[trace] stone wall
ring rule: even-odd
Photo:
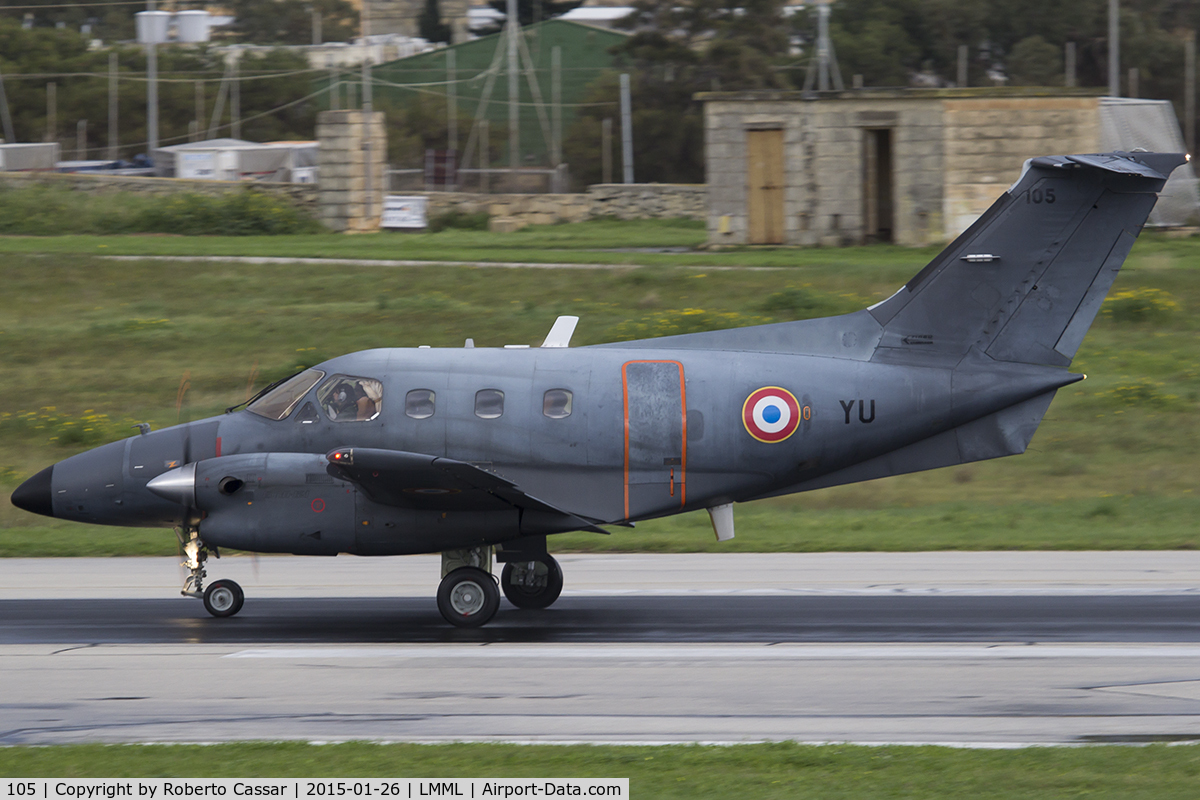
[[[35,185],[53,186],[95,194],[122,193],[161,195],[180,193],[193,193],[211,196],[250,189],[257,192],[286,198],[315,214],[317,209],[317,188],[311,184],[193,180],[147,177],[117,176],[88,173],[66,174],[43,172],[0,172],[0,184],[13,188]]]
[[[590,218],[610,216],[625,220],[649,218],[685,218],[697,220],[705,219],[707,209],[708,187],[704,184],[599,184],[586,187]]]
[[[491,229],[502,231],[518,229],[530,224],[553,224],[561,221],[575,222],[604,217],[624,219],[673,218],[704,219],[707,205],[707,186],[701,185],[654,184],[601,184],[588,187],[584,194],[489,194],[458,192],[405,192],[406,196],[427,197],[427,214],[431,217],[454,211],[466,214],[487,213],[491,218]]]
[[[337,232],[360,232],[378,230],[383,204],[387,146],[383,112],[372,112],[370,124],[370,181],[365,166],[368,156],[364,140],[364,112],[355,110],[320,112],[317,118],[319,218],[322,223]]]

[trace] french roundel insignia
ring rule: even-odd
[[[790,437],[797,429],[801,421],[801,408],[795,396],[787,390],[780,387],[771,386],[758,389],[749,395],[743,406],[743,419],[746,429],[753,438],[766,443],[778,443]]]

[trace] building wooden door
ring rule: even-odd
[[[748,170],[747,175],[749,244],[782,244],[784,240],[784,182],[783,131],[779,129],[747,131]]]

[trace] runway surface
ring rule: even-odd
[[[553,609],[521,612],[506,604],[484,629],[465,631],[447,627],[436,611],[437,558],[361,559],[241,558],[210,562],[210,578],[232,577],[247,589],[245,610],[227,621],[209,618],[198,601],[178,597],[177,566],[164,559],[0,560],[0,744],[88,741],[216,741],[229,739],[603,741],[803,741],[934,742],[987,745],[1200,739],[1200,553],[930,553],[640,556],[564,556],[567,590]]]

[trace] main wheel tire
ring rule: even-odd
[[[492,619],[499,607],[500,592],[492,575],[474,567],[461,567],[448,574],[440,583],[437,595],[438,608],[443,617],[452,625],[465,628],[482,626]]]
[[[229,580],[219,580],[212,583],[204,592],[203,600],[205,608],[212,616],[220,618],[233,616],[241,610],[244,602],[244,592],[236,582]]]
[[[505,597],[515,606],[522,609],[544,609],[553,604],[560,596],[563,586],[563,575],[560,565],[551,555],[534,562],[534,574],[532,583],[527,583],[527,562],[515,566],[512,562],[506,563],[502,571],[501,584]]]

